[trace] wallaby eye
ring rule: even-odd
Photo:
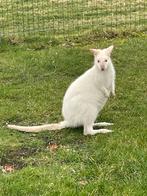
[[[107,59],[104,61],[107,62]]]
[[[101,60],[97,60],[98,64],[100,61]]]

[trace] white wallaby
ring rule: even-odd
[[[102,109],[109,97],[111,93],[115,96],[115,70],[110,57],[113,49],[113,45],[109,47],[104,49],[90,49],[94,56],[94,63],[93,67],[88,70],[74,81],[67,90],[63,99],[62,114],[64,118],[64,121],[58,123],[42,125],[38,126],[26,126],[8,125],[8,128],[26,132],[38,132],[46,130],[58,130],[69,127],[75,127],[84,126],[84,135],[93,135],[97,133],[107,133],[113,131],[103,128],[94,130],[93,127],[101,127],[111,125],[113,124],[111,123],[102,122],[98,123],[94,123],[98,114]]]

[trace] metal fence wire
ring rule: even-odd
[[[115,32],[119,31],[126,32],[134,32],[146,31],[147,23],[147,11],[146,7],[147,3],[147,0],[0,0],[0,35],[6,37],[14,35],[23,37],[26,36],[47,35],[53,37],[66,37],[84,35],[90,34],[93,32],[99,33],[106,32]]]

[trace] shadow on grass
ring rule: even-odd
[[[12,165],[18,170],[23,168],[27,166],[27,165],[24,160],[24,159],[36,154],[40,152],[41,150],[41,149],[37,147],[37,148],[28,147],[22,146],[22,147],[14,149],[10,149],[3,153],[3,154],[0,160],[0,165],[3,166],[8,164]]]

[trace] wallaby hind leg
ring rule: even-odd
[[[113,125],[113,123],[103,122],[97,122],[99,123],[94,123],[93,125],[94,127],[99,126],[97,127],[105,126],[109,126]]]
[[[84,135],[94,135],[98,133],[104,133],[102,134],[107,133],[114,132],[112,130],[104,129],[100,129],[94,130],[92,125],[84,125]]]

